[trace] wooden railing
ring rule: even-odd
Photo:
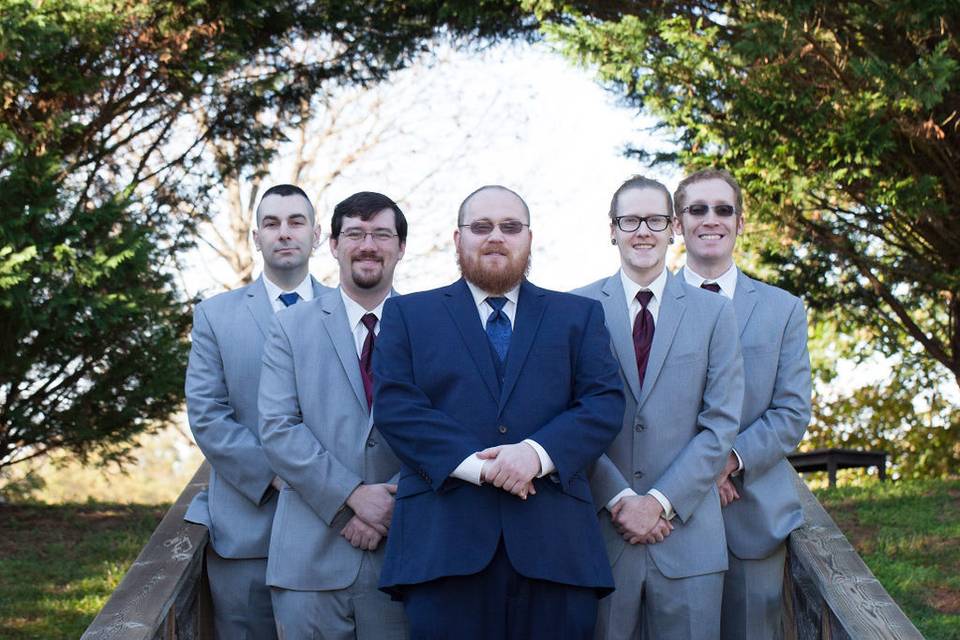
[[[795,482],[804,508],[805,524],[790,536],[785,574],[784,612],[788,640],[924,640],[922,636],[869,570],[851,545],[798,475]],[[168,512],[137,559],[103,609],[83,635],[81,640],[205,640],[212,637],[210,607],[203,562],[207,533],[204,527],[184,522],[182,518],[193,496],[206,485],[209,469],[205,462]]]
[[[207,486],[210,469],[205,461],[168,511],[127,573],[104,607],[83,635],[81,640],[205,640],[213,638],[210,600],[204,567],[204,552],[208,539],[207,527],[184,522],[183,517],[195,494]]]

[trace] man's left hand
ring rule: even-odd
[[[488,448],[476,454],[479,458],[491,461],[484,464],[481,478],[485,482],[525,499],[528,494],[536,494],[531,481],[541,472],[541,464],[540,459],[533,447],[526,443],[522,442],[517,444],[504,445]]]
[[[716,479],[721,503],[722,506],[726,506],[735,500],[739,499],[740,496],[730,478],[731,474],[737,471],[740,465],[736,454],[731,451],[729,455],[724,468]]]

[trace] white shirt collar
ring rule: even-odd
[[[474,299],[475,303],[478,308],[485,302],[488,297],[504,297],[510,302],[516,305],[518,300],[520,284],[518,283],[514,288],[499,296],[492,296],[469,281],[465,280]]]
[[[628,276],[621,267],[620,273],[621,281],[624,291],[628,309],[639,291],[644,290],[652,291],[654,299],[658,305],[662,298],[667,279],[667,272],[666,267],[650,285],[645,287],[637,283]]]
[[[687,264],[683,269],[683,275],[686,282],[692,286],[699,288],[704,282],[714,282],[719,285],[721,294],[730,299],[733,299],[736,287],[738,274],[738,269],[734,263],[726,271],[717,278],[713,279],[709,279],[705,278],[694,271]]]
[[[347,295],[342,287],[338,287],[342,299],[345,307],[349,326],[353,332],[361,324],[361,320],[364,315],[368,313],[372,313],[377,317],[378,325],[382,316],[383,308],[385,301],[391,294],[389,291],[387,295],[373,310],[368,311],[362,306]]]
[[[308,301],[313,299],[313,283],[309,273],[298,286],[290,292],[294,292],[298,293],[302,301]],[[273,282],[264,274],[262,277],[271,304],[278,300],[281,293],[290,293],[285,291]]]

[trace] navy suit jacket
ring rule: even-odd
[[[468,285],[462,279],[446,288],[387,299],[373,361],[375,384],[374,417],[377,427],[401,461],[401,472],[380,586],[390,593],[401,593],[402,587],[452,575],[478,574],[491,560],[502,536],[511,565],[523,576],[609,592],[613,584],[585,472],[618,434],[625,401],[601,306],[596,301],[544,289],[522,282],[502,388],[497,379],[489,343]],[[536,492],[525,501],[489,485],[477,486],[448,476],[466,457],[487,447],[518,442],[532,437],[546,450],[557,468],[550,476],[535,480]]]

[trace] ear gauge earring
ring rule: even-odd
[[[611,241],[611,245],[616,245],[617,243],[616,239],[615,238],[611,238],[610,243]]]
[[[674,237],[672,236],[670,236],[668,240],[668,244],[673,244],[674,242]]]

